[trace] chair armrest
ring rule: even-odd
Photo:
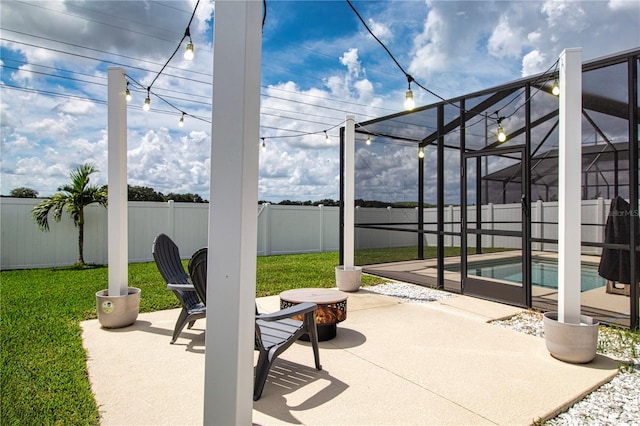
[[[195,291],[194,285],[190,284],[186,284],[168,283],[166,287],[167,289],[172,290],[193,291]]]
[[[257,314],[256,319],[267,321],[275,321],[283,319],[290,318],[297,315],[301,315],[306,313],[315,311],[317,304],[309,302],[305,302],[290,307],[270,314]]]

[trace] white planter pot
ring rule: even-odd
[[[137,318],[139,311],[140,297],[141,289],[133,287],[128,287],[128,295],[108,296],[108,290],[101,290],[96,293],[97,315],[101,326],[105,328],[119,328],[128,326],[134,323]]]
[[[339,290],[347,292],[354,292],[358,290],[361,284],[361,278],[362,268],[358,266],[354,266],[352,269],[347,269],[342,265],[335,268],[336,279],[336,283]]]
[[[544,326],[546,347],[552,356],[560,360],[571,363],[587,363],[593,360],[596,354],[598,330],[599,323],[594,321],[593,318],[583,315],[580,318],[580,324],[575,324],[558,322],[558,312],[545,312],[543,322]]]

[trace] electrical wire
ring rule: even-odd
[[[197,0],[196,4],[186,29],[185,33],[174,51],[166,62],[148,87],[149,91],[155,82],[160,76],[166,67],[173,58],[182,45],[182,43],[186,37],[190,37],[190,26],[193,20],[196,11],[199,4],[200,0]]]
[[[346,0],[347,3],[368,32],[386,52],[407,79],[409,86],[412,82],[428,93],[439,99],[443,102],[463,111],[466,113],[473,112],[480,115],[485,115],[487,118],[492,119],[499,123],[503,119],[509,117],[519,110],[522,106],[517,109],[510,116],[502,117],[499,114],[499,110],[492,114],[483,113],[471,110],[464,110],[457,104],[448,100],[427,88],[411,76],[398,61],[392,53],[387,47],[373,32],[360,14],[350,0]],[[545,73],[545,74],[559,62],[557,60]],[[525,100],[525,104],[530,98]],[[496,117],[492,117],[495,113]]]

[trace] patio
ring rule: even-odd
[[[613,294],[605,292],[607,287],[603,286],[581,292],[581,308],[583,314],[591,316],[601,323],[611,324],[624,327],[628,326],[629,308],[629,297],[621,294]],[[437,286],[437,259],[424,259],[363,266],[363,271],[371,274],[433,288]],[[557,309],[558,291],[555,289],[532,285],[532,308],[541,311],[552,311]],[[449,266],[458,266],[460,262],[460,256],[452,256],[444,259],[444,289],[456,293],[461,293],[461,273],[449,270]],[[473,255],[469,256],[469,262],[480,261],[488,262],[521,257],[522,253],[518,250]],[[533,251],[532,257],[538,259],[548,259],[557,263],[557,253],[538,251]],[[581,255],[581,263],[598,267],[600,256]]]
[[[322,371],[314,370],[312,351],[307,343],[299,343],[283,353],[272,370],[261,399],[253,404],[253,422],[260,425],[283,424],[530,424],[537,420],[552,417],[616,374],[618,362],[600,355],[590,364],[574,365],[555,360],[547,352],[543,339],[486,323],[518,313],[518,308],[461,295],[442,301],[423,304],[406,303],[362,289],[348,296],[348,318],[338,326],[336,339],[320,343]],[[104,425],[141,424],[202,424],[204,368],[204,321],[198,321],[193,329],[184,331],[174,346],[169,341],[178,310],[140,314],[134,326],[116,330],[101,329],[96,319],[82,323],[84,345],[87,350],[89,375]],[[259,308],[264,312],[278,310],[278,296],[257,299]]]

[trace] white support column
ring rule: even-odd
[[[560,56],[559,71],[560,96],[559,101],[559,175],[558,260],[559,269],[558,286],[558,319],[560,322],[580,324],[581,289],[581,265],[580,261],[581,247],[581,145],[582,138],[581,125],[582,97],[582,73],[581,48],[572,48],[563,50]]]
[[[118,67],[108,67],[108,191],[109,195],[108,210],[108,296],[126,295],[128,291],[128,227],[127,204],[127,111],[125,95],[126,85],[125,73],[123,69]]]
[[[206,336],[204,395],[204,425],[252,425],[253,361],[257,235],[258,173],[262,3],[255,1],[216,1],[214,36],[213,100],[211,158],[211,201],[209,209],[208,266]]]
[[[344,167],[345,167],[344,209],[345,213],[344,224],[344,270],[353,270],[354,264],[354,227],[355,205],[354,201],[355,191],[355,120],[353,115],[347,115],[345,127],[345,151],[344,155],[345,161]]]

